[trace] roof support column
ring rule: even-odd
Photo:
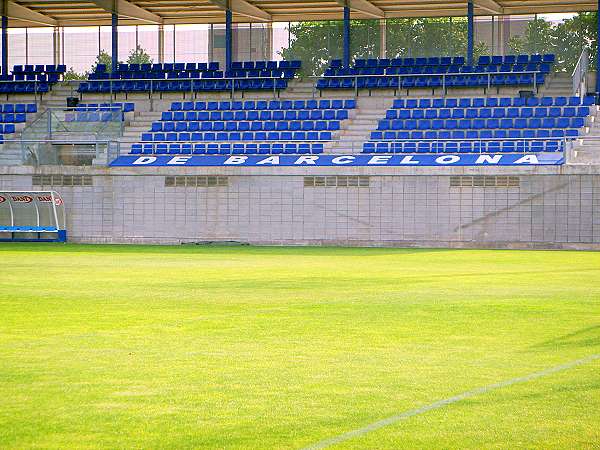
[[[225,70],[229,71],[231,69],[232,61],[233,40],[232,31],[232,12],[230,8],[229,1],[228,3],[228,7],[226,11],[226,19],[225,26],[226,24],[225,35]]]
[[[386,19],[379,19],[380,44],[380,48],[379,55],[380,58],[387,58],[387,23]]]
[[[111,20],[112,54],[112,73],[116,72],[118,68],[118,13],[114,10],[111,17],[113,19]]]
[[[596,96],[596,103],[600,105],[600,59],[599,61],[600,53],[600,45],[598,45],[600,41],[600,0],[598,0],[597,28],[597,46],[596,65],[596,86],[595,90]]]
[[[62,64],[61,57],[61,32],[60,27],[54,27],[53,32],[53,59],[54,65],[58,65]]]
[[[158,43],[158,63],[164,63],[164,27],[162,24],[158,25],[158,37],[157,35]]]
[[[346,4],[343,11],[343,67],[349,67],[350,65],[350,17],[350,7]]]
[[[468,22],[468,27],[467,32],[468,30],[467,53],[467,65],[471,66],[473,65],[474,49],[474,7],[473,0],[468,0],[467,16]]]
[[[6,76],[9,75],[8,58],[8,16],[7,18],[8,0],[1,0],[2,11],[1,12],[1,46],[2,54],[1,63],[2,75]]]

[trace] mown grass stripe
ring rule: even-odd
[[[419,408],[408,410],[398,414],[372,423],[364,427],[341,434],[321,441],[307,447],[303,450],[317,450],[325,448],[362,436],[366,434],[415,416],[459,402],[463,400],[487,393],[491,391],[517,384],[528,382],[595,361],[600,359],[600,354],[596,354],[588,357],[576,360],[557,366],[546,369],[523,376],[514,378],[497,383],[478,388],[444,399],[437,401]]]

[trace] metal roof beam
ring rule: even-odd
[[[8,1],[6,4],[7,9],[6,16],[10,19],[33,23],[35,24],[49,26],[57,26],[58,22],[54,19],[50,17],[40,13],[18,4],[12,1]]]
[[[254,19],[260,21],[264,21],[268,22],[273,20],[270,14],[254,5],[244,0],[209,0],[209,2],[224,10],[230,9],[233,13]]]
[[[348,6],[350,9],[374,18],[385,18],[385,12],[376,6],[368,0],[337,0],[337,3],[343,6]]]
[[[97,6],[108,12],[116,12],[121,17],[138,20],[155,24],[161,24],[163,19],[159,16],[126,0],[90,0]]]
[[[504,8],[500,5],[494,0],[474,0],[474,7],[483,10],[492,14],[499,15],[504,14]]]

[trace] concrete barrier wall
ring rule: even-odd
[[[293,245],[299,244],[389,246],[600,249],[600,167],[564,167],[557,168],[309,168],[131,169],[78,168],[50,167],[35,169],[23,167],[0,167],[0,189],[56,189],[66,202],[70,240],[80,242],[145,243],[170,243],[216,241],[236,241],[255,244]],[[357,179],[347,180],[346,176],[362,176],[361,182],[370,186],[331,187],[305,186],[307,177],[320,176],[316,183],[357,183]],[[63,186],[81,181],[80,175],[86,175],[89,186]],[[472,187],[471,183],[486,185]],[[187,187],[176,187],[186,182]]]

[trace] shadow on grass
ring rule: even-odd
[[[194,244],[172,245],[145,245],[123,244],[81,244],[39,243],[9,243],[0,245],[0,251],[24,251],[54,253],[101,253],[124,254],[138,253],[155,254],[210,254],[281,255],[289,254],[321,257],[338,256],[384,256],[388,255],[437,253],[461,251],[462,250],[450,249],[390,248],[366,247],[339,247],[317,246],[258,246],[227,244],[218,244],[198,245]]]
[[[576,348],[600,346],[600,325],[596,325],[589,327],[583,328],[574,332],[545,341],[531,346],[531,348],[569,348],[567,347]]]

